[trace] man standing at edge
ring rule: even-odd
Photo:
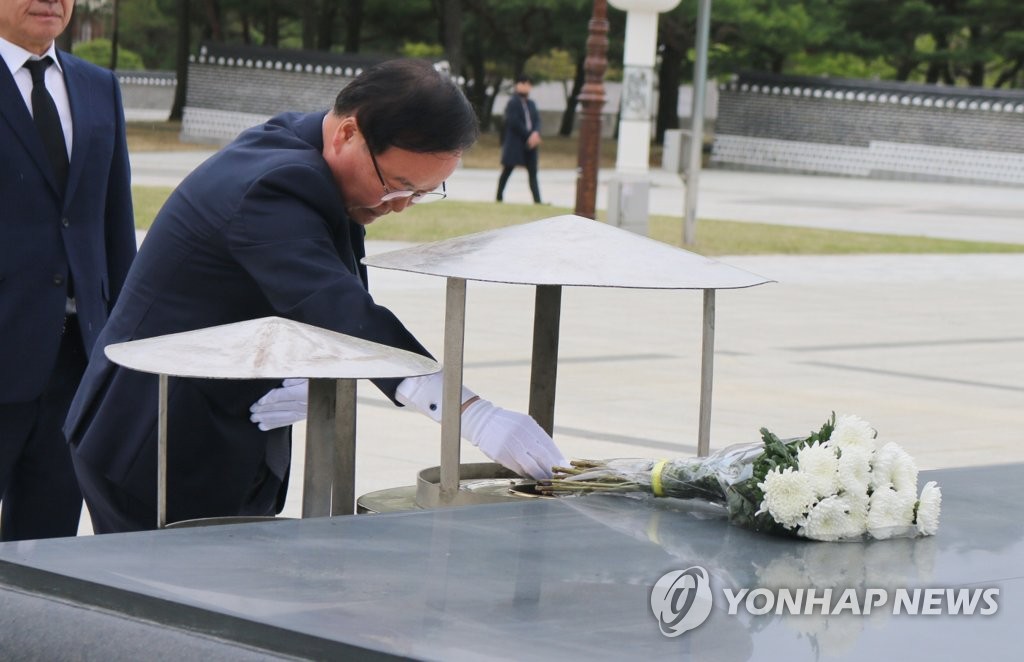
[[[117,298],[136,250],[123,110],[119,88],[114,74],[56,49],[53,41],[70,22],[74,0],[0,0],[0,295],[0,499],[2,503],[0,538],[5,541],[76,535],[82,502],[61,426],[86,364],[86,359]]]
[[[127,279],[122,296],[99,340],[99,346],[276,315],[426,355],[426,350],[390,311],[376,304],[368,293],[364,246],[365,226],[391,212],[402,212],[411,204],[445,198],[445,183],[478,135],[476,116],[458,86],[423,60],[390,60],[364,71],[341,90],[331,111],[285,113],[247,131],[200,166],[181,183],[158,214]],[[281,511],[289,477],[291,424],[305,417],[307,386],[305,381],[174,379],[168,381],[168,439],[167,514],[169,521],[233,515],[266,516]],[[156,525],[157,377],[116,366],[97,347],[65,424],[76,469],[97,533],[153,529]],[[499,408],[467,390],[462,393],[462,435],[491,458],[525,475],[543,477],[565,460],[548,435],[529,416]],[[394,401],[440,421],[442,377],[438,375],[375,382]]]

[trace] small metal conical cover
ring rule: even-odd
[[[435,361],[417,354],[279,317],[267,317],[246,321],[110,345],[105,348],[106,357],[117,364],[143,372],[185,377],[241,379],[272,378],[380,378],[416,376],[437,372],[441,367]]]
[[[596,221],[575,215],[565,215],[421,245],[364,258],[364,264],[380,268],[471,280],[522,284],[660,289],[726,289],[750,287],[773,281],[766,278],[712,259]]]

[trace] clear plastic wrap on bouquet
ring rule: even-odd
[[[756,494],[751,494],[749,481],[753,479],[754,461],[764,453],[764,443],[754,442],[728,446],[706,457],[680,458],[670,460],[636,459],[623,458],[604,461],[583,460],[573,461],[573,470],[579,473],[557,472],[549,491],[556,494],[599,492],[645,493],[660,497],[687,499],[697,499],[725,507],[732,522],[751,529],[779,533],[785,533],[771,517],[760,517],[755,515],[761,504]]]
[[[763,427],[761,442],[731,445],[707,457],[666,460],[639,459],[575,460],[570,467],[556,467],[554,477],[539,488],[549,494],[584,494],[590,492],[646,493],[659,497],[696,499],[724,506],[732,523],[757,531],[829,541],[932,535],[937,531],[942,492],[933,482],[927,483],[918,497],[916,463],[895,443],[880,444],[874,429],[855,416],[843,416],[837,421],[834,413],[820,430],[802,438],[782,440]]]

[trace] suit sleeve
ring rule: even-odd
[[[130,166],[127,147],[125,121],[121,93],[115,76],[111,73],[113,88],[113,103],[116,120],[114,149],[107,187],[105,214],[105,236],[109,290],[108,313],[112,310],[123,285],[137,249],[131,188]]]

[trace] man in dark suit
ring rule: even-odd
[[[538,181],[538,166],[539,146],[541,142],[540,129],[540,117],[535,102],[528,98],[533,86],[529,76],[521,75],[515,79],[514,93],[507,103],[505,111],[501,157],[502,171],[499,178],[496,200],[501,203],[508,180],[515,166],[525,166],[528,173],[530,189],[535,203],[540,204],[541,200]]]
[[[150,529],[156,526],[157,377],[119,367],[107,360],[101,349],[108,344],[269,316],[279,316],[424,354],[425,350],[395,316],[370,298],[363,264],[365,225],[390,212],[400,212],[411,204],[444,197],[444,184],[477,136],[477,121],[470,105],[456,85],[426,62],[395,59],[368,69],[342,89],[331,112],[286,113],[245,132],[186,178],[160,211],[129,274],[122,296],[99,341],[65,424],[77,472],[97,533]],[[305,417],[305,384],[267,381],[171,379],[168,390],[168,520],[218,516],[276,514],[283,506],[289,467],[290,423]],[[526,473],[550,475],[550,466],[565,461],[549,437],[528,415],[505,411],[467,391],[463,397],[463,434],[489,456]],[[379,381],[383,393],[426,414],[439,416],[440,376]]]
[[[114,74],[55,49],[54,41],[70,20],[74,0],[6,0],[0,4],[0,262],[0,499],[2,503],[2,541],[76,535],[82,502],[61,427],[91,349],[112,308],[136,251],[130,188],[130,176],[120,92]]]

